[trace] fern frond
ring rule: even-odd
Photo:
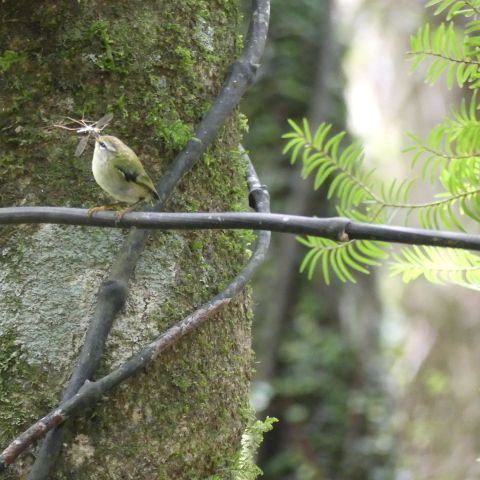
[[[480,188],[480,180],[479,176],[480,170],[480,158],[473,158],[463,161],[459,161],[451,162],[448,168],[442,171],[439,177],[440,183],[444,187],[446,196],[447,195],[459,197],[463,196],[478,195]]]
[[[476,36],[458,36],[453,22],[447,24],[443,23],[432,31],[428,23],[421,27],[416,35],[411,36],[410,41],[411,49],[409,53],[412,61],[411,72],[415,71],[423,60],[429,58],[431,62],[426,73],[426,81],[431,84],[435,83],[442,73],[447,72],[447,82],[449,89],[456,83],[460,88],[479,79],[480,62],[475,42]]]
[[[337,205],[336,207],[336,211],[339,216],[348,218],[354,221],[364,223],[375,223],[379,224],[386,223],[386,219],[384,215],[385,211],[384,205],[372,204],[367,206],[367,208],[360,210],[355,208],[351,209],[343,209]]]
[[[304,258],[300,267],[300,272],[307,272],[309,280],[311,279],[317,266],[320,265],[325,283],[329,286],[331,279],[331,273],[335,274],[338,279],[343,282],[349,281],[356,283],[354,276],[354,272],[369,274],[368,267],[380,265],[380,261],[388,257],[388,253],[384,250],[390,245],[383,242],[379,242],[366,240],[357,240],[344,243],[340,243],[329,239],[307,236],[306,238],[298,237],[297,240],[310,249]]]
[[[327,199],[335,197],[337,214],[361,222],[389,224],[399,209],[406,213],[406,222],[411,213],[417,213],[423,228],[434,229],[465,230],[470,220],[480,223],[480,126],[476,90],[480,85],[480,0],[430,0],[426,6],[435,7],[435,14],[443,14],[447,21],[432,29],[427,23],[411,39],[412,70],[416,69],[423,60],[430,60],[426,75],[427,82],[434,83],[445,73],[449,89],[455,84],[460,87],[467,86],[474,92],[469,103],[463,101],[458,109],[452,110],[450,117],[433,129],[424,142],[412,134],[413,145],[405,151],[412,153],[412,166],[422,161],[422,177],[442,187],[431,202],[419,203],[408,202],[414,179],[383,183],[373,179],[373,170],[365,169],[362,148],[356,143],[346,145],[343,141],[346,133],[331,134],[332,126],[323,122],[315,132],[311,131],[307,120],[297,123],[289,121],[292,130],[283,136],[287,141],[283,152],[289,154],[292,164],[301,159],[303,177],[314,176],[314,189],[327,185]],[[329,284],[333,275],[343,282],[348,281],[355,282],[355,273],[369,273],[369,269],[388,257],[389,244],[365,240],[354,240],[341,243],[326,238],[306,237],[297,239],[309,249],[299,269],[311,278],[317,267],[321,269],[325,282]],[[466,251],[413,246],[404,249],[394,257],[392,272],[401,275],[406,282],[422,276],[435,283],[452,283],[480,290],[480,256]],[[463,17],[458,30],[453,22],[459,17]]]
[[[402,181],[397,181],[395,178],[391,183],[387,189],[385,184],[381,184],[381,190],[380,197],[382,200],[382,202],[386,207],[391,206],[396,207],[403,204],[407,203],[409,193],[416,179],[412,178],[410,179],[406,179]]]
[[[418,212],[419,219],[423,228],[432,229],[442,229],[466,231],[463,215],[466,215],[476,221],[480,221],[480,187],[473,189],[464,189],[453,194],[448,192],[444,192],[434,195],[439,200],[421,203],[385,203],[382,207],[383,209],[388,208],[395,210],[402,210],[406,212],[406,222],[413,212]]]
[[[313,133],[306,120],[299,124],[289,121],[293,130],[283,136],[288,140],[283,152],[290,153],[293,163],[301,158],[304,178],[315,174],[314,187],[318,188],[328,182],[327,196],[331,199],[334,195],[338,200],[336,207],[338,214],[360,222],[380,223],[392,221],[387,216],[400,209],[404,210],[408,215],[417,211],[422,227],[432,229],[466,230],[465,221],[467,217],[480,222],[480,157],[471,156],[469,149],[480,149],[479,128],[474,98],[468,106],[464,102],[460,108],[452,113],[452,118],[433,131],[425,145],[416,137],[412,137],[416,144],[413,148],[415,160],[423,159],[428,166],[431,176],[434,171],[445,191],[437,194],[434,201],[422,203],[408,203],[408,196],[414,181],[410,179],[382,184],[372,180],[372,170],[363,169],[363,152],[356,142],[342,148],[343,132],[330,137],[331,125],[324,123]],[[330,284],[333,275],[343,282],[355,282],[355,273],[368,273],[370,267],[377,265],[388,256],[386,249],[391,245],[367,240],[357,240],[341,243],[326,238],[306,237],[298,240],[309,249],[299,269],[312,277],[317,267],[321,269],[325,283]],[[412,266],[412,256],[407,275],[413,276],[415,271]],[[417,263],[422,250],[415,250]],[[436,154],[438,148],[441,155]]]
[[[445,11],[447,20],[449,20],[454,17],[462,15],[462,16],[469,17],[480,14],[480,2],[477,0],[432,0],[426,4],[426,7],[437,6],[434,12],[434,15],[438,15]]]
[[[454,249],[445,249],[434,247],[425,247],[414,246],[403,248],[399,254],[393,255],[393,262],[391,266],[391,272],[395,275],[401,275],[404,282],[408,283],[422,276],[432,283],[443,284],[454,284],[478,290],[480,290],[480,256],[464,250]]]
[[[449,197],[438,201],[414,206],[411,209],[418,208],[420,224],[425,228],[430,229],[439,229],[446,228],[449,230],[455,230],[466,231],[459,217],[461,213],[458,209],[459,202],[464,198],[459,199],[455,197]]]
[[[452,175],[463,176],[462,171],[469,172],[476,169],[476,164],[480,163],[480,152],[462,153],[450,150],[447,154],[446,152],[423,143],[419,139],[415,139],[417,145],[409,147],[403,153],[413,153],[412,164],[412,168],[416,165],[419,160],[423,162],[422,175],[422,180],[429,180],[432,185],[441,172],[449,171]],[[411,139],[415,136],[410,135]]]
[[[283,150],[283,154],[290,153],[291,162],[295,163],[301,156],[303,165],[302,174],[304,178],[314,174],[314,188],[318,189],[329,181],[327,196],[330,200],[335,195],[340,201],[341,208],[348,209],[368,201],[379,201],[373,190],[374,186],[372,179],[373,170],[363,170],[363,153],[361,147],[355,143],[348,145],[339,153],[345,132],[339,133],[327,139],[332,126],[323,122],[312,136],[308,122],[304,119],[301,126],[289,119],[289,123],[293,131],[283,135],[288,141]]]
[[[254,480],[258,477],[263,475],[263,471],[255,464],[255,458],[259,447],[263,440],[264,434],[272,430],[273,424],[279,420],[273,417],[268,417],[263,421],[257,420],[248,426],[241,439],[241,449],[236,458],[233,466],[229,470],[224,472],[223,478],[231,478],[234,480]],[[216,480],[214,477],[207,480]]]
[[[414,134],[409,135],[414,144],[404,151],[412,154],[412,168],[419,162],[423,162],[422,179],[429,179],[432,184],[441,174],[446,174],[464,183],[466,178],[471,177],[471,172],[478,170],[480,161],[480,122],[477,118],[477,95],[475,91],[468,106],[463,100],[459,109],[452,109],[451,118],[445,119],[442,123],[433,128],[424,143]]]

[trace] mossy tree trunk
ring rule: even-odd
[[[108,110],[116,114],[108,132],[121,138],[138,153],[152,178],[158,178],[188,138],[218,91],[228,64],[238,52],[238,9],[237,0],[78,2],[56,1],[32,1],[3,2],[0,13],[0,205],[62,205],[92,207],[106,201],[90,172],[91,149],[77,160],[73,155],[78,138],[48,127],[64,116],[98,119]],[[94,411],[72,423],[53,479],[202,479],[214,474],[226,479],[249,415],[248,396],[251,356],[248,299],[244,296],[160,358],[156,363],[109,395]],[[5,446],[14,436],[57,404],[83,340],[99,287],[127,232],[56,226],[2,228],[0,234],[0,444]],[[122,362],[165,328],[186,315],[219,290],[238,270],[245,259],[245,235],[222,232],[165,233],[153,234],[136,270],[125,309],[114,324],[99,376]],[[243,168],[235,151],[240,137],[237,118],[232,118],[197,167],[185,177],[169,204],[169,209],[196,210],[226,210],[246,208]],[[35,451],[26,454],[9,469],[6,479],[26,479]]]

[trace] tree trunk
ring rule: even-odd
[[[91,148],[80,159],[72,156],[79,138],[49,127],[65,116],[98,119],[108,110],[116,114],[108,130],[134,149],[153,178],[159,178],[178,150],[184,145],[219,89],[228,65],[238,51],[238,2],[234,0],[218,2],[134,1],[102,2],[96,0],[83,2],[49,1],[38,2],[20,1],[2,3],[0,38],[0,205],[62,205],[92,207],[106,202],[90,171]],[[251,364],[248,298],[244,296],[160,358],[156,363],[109,395],[93,412],[68,424],[69,433],[52,479],[202,479],[214,474],[226,479],[240,445],[240,438],[249,417],[248,392]],[[0,444],[5,446],[13,437],[57,404],[79,351],[94,305],[97,291],[127,233],[121,231],[45,225],[2,228],[0,237]],[[125,309],[115,322],[98,376],[118,365],[164,329],[187,314],[222,288],[246,260],[244,244],[248,234],[225,232],[165,232],[152,235],[136,269]],[[169,205],[169,209],[196,210],[226,210],[246,208],[243,166],[234,151],[239,140],[239,120],[233,117],[195,169],[184,178]],[[8,469],[7,479],[25,479],[35,456],[29,452]]]

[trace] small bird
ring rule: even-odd
[[[121,220],[125,213],[132,210],[134,206],[143,201],[151,201],[160,198],[154,185],[134,151],[114,136],[108,135],[96,136],[92,165],[93,176],[100,187],[118,201],[114,204],[96,207],[89,209],[88,215],[92,216],[95,212],[105,210],[119,203],[128,203],[129,207],[117,213],[117,219]]]

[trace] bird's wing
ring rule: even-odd
[[[138,165],[136,162],[135,168],[130,168],[121,163],[115,162],[114,166],[118,171],[122,173],[125,179],[143,186],[149,191],[151,192],[153,197],[158,200],[159,196],[152,181],[143,168],[143,167],[137,159]]]
[[[158,193],[152,181],[148,175],[144,172],[138,176],[136,180],[136,182],[144,186],[152,193],[153,197],[157,200],[160,198]]]

